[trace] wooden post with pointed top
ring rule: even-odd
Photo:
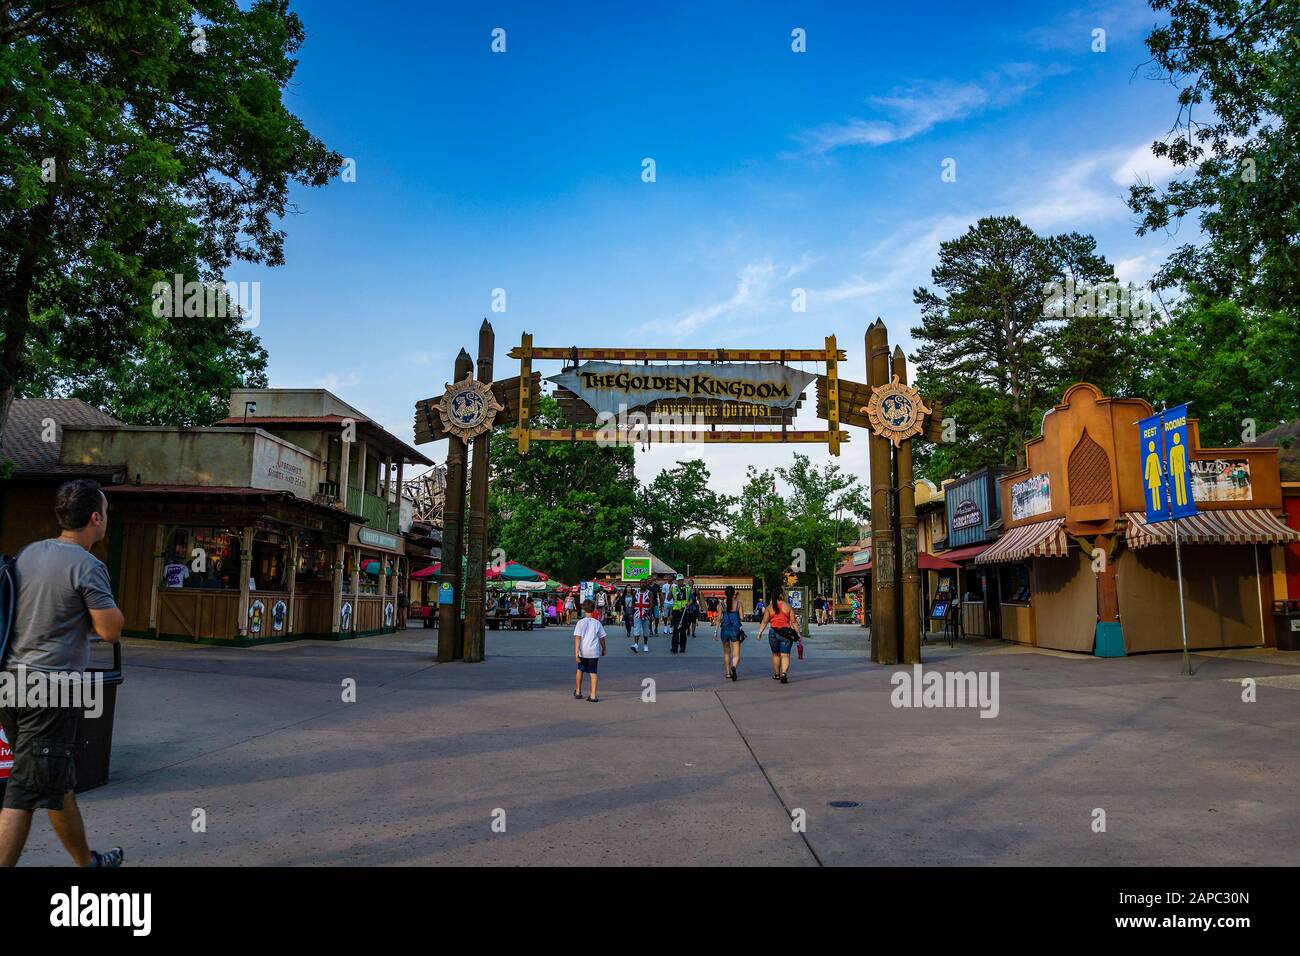
[[[491,434],[489,430],[473,438],[472,449],[465,580],[464,662],[482,662],[485,654],[485,623],[483,614],[486,562],[486,523],[489,453]],[[477,380],[484,383],[493,382],[494,346],[494,331],[485,318],[479,330]]]
[[[912,455],[912,437],[900,442],[895,453],[897,471],[899,568],[901,644],[899,650],[901,663],[911,664],[920,662],[921,607],[917,539],[918,535]],[[892,358],[892,372],[902,384],[907,385],[906,359],[901,347],[895,346]]]
[[[462,658],[464,645],[460,610],[462,595],[461,567],[464,550],[463,544],[465,524],[467,445],[461,438],[455,435],[448,435],[447,478],[444,496],[441,572],[442,582],[451,584],[452,603],[439,605],[438,662],[449,662]],[[472,360],[465,350],[461,349],[455,361],[453,381],[462,381],[472,371]]]
[[[895,565],[892,449],[889,440],[872,432],[870,440],[870,484],[872,516],[871,658],[876,663],[893,664],[898,662],[897,620],[897,596]],[[890,358],[887,329],[878,318],[866,334],[867,386],[874,387],[890,382]]]
[[[826,336],[826,360],[828,448],[831,455],[836,456],[840,455],[840,428],[838,374],[838,350],[836,336]]]
[[[519,385],[519,401],[517,421],[517,449],[520,454],[528,454],[530,438],[529,430],[530,426],[529,415],[531,404],[532,344],[533,338],[530,333],[524,332],[521,337]]]

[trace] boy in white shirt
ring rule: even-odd
[[[591,702],[600,702],[597,693],[597,675],[598,659],[606,654],[606,632],[602,624],[595,616],[595,603],[587,599],[582,606],[584,617],[576,624],[574,633],[576,669],[574,699],[582,699],[582,681],[584,672],[590,674],[590,694],[586,699]]]

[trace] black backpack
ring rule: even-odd
[[[18,592],[18,582],[15,558],[0,553],[0,667],[3,667],[9,652],[11,643],[14,637]]]

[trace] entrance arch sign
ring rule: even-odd
[[[518,404],[511,433],[523,455],[534,441],[601,441],[613,435],[635,444],[659,441],[715,443],[825,443],[834,456],[850,436],[839,427],[838,364],[847,358],[830,335],[821,349],[681,349],[536,347],[526,332],[508,357],[520,361]],[[557,384],[557,398],[572,426],[566,429],[532,427],[529,423],[535,406],[529,387],[534,380],[533,361],[565,362],[562,372],[547,379]],[[832,396],[825,429],[802,430],[789,428],[806,387],[824,377],[790,367],[793,362],[824,363],[826,387]],[[654,432],[626,423],[626,412],[668,414],[667,428]],[[752,429],[718,429],[721,423],[759,426]],[[603,419],[603,427],[588,427]]]

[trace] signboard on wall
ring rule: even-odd
[[[648,579],[651,575],[651,557],[622,557],[622,579],[626,581],[640,581]]]
[[[650,367],[591,361],[546,379],[572,392],[595,411],[616,414],[623,410],[642,408],[654,402],[690,400],[720,400],[776,408],[795,407],[807,386],[816,379],[816,375],[777,363],[678,364]]]
[[[1249,461],[1244,459],[1212,459],[1190,461],[1193,497],[1196,502],[1243,502],[1252,500],[1252,493]]]
[[[1049,474],[1042,473],[1012,484],[1011,491],[1011,519],[1015,521],[1047,513],[1052,511]]]
[[[956,507],[951,518],[951,527],[955,530],[981,526],[983,522],[983,513],[976,502],[970,499],[961,501]]]

